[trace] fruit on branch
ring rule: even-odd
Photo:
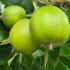
[[[12,27],[12,28],[10,32],[9,38],[10,40],[10,42],[12,45],[16,50],[17,51],[21,53],[28,54],[32,54],[37,48],[34,43],[32,38],[31,35],[29,28],[30,20],[28,19],[23,19],[19,21]]]
[[[62,45],[68,40],[69,36],[69,22],[68,18],[64,12],[59,8],[55,6],[44,6],[38,9],[33,13],[31,18],[31,22],[30,26],[31,30],[33,36],[40,45],[45,44],[45,45],[49,43],[51,43],[56,46],[58,46]]]
[[[23,19],[25,17],[26,13],[24,9],[25,8],[19,7],[21,6],[12,5],[7,7],[6,7],[3,12],[3,21],[6,27],[11,28],[15,23],[21,19]]]

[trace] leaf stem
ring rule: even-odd
[[[0,42],[0,46],[1,45],[9,44],[10,43],[9,38],[6,39]]]
[[[22,60],[22,54],[20,52],[19,57],[19,64],[21,64]]]
[[[13,57],[12,58],[8,60],[8,65],[10,66],[12,62],[18,54],[19,53],[15,53]]]

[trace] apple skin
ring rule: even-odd
[[[69,36],[69,22],[68,18],[64,12],[59,8],[55,6],[44,6],[40,8],[35,11],[34,12],[32,15],[31,20],[31,24],[30,25],[31,31],[33,36],[40,45],[44,44],[47,45],[48,43],[52,43],[56,46],[61,46],[62,45],[68,40]]]
[[[28,55],[31,54],[36,51],[37,47],[38,48],[33,41],[29,28],[30,20],[28,19],[23,19],[19,21],[12,27],[12,28],[9,35],[10,43],[12,44],[13,48],[17,49],[15,50],[21,53],[28,54]]]
[[[26,12],[25,12],[24,8],[20,7],[21,6],[12,5],[7,7],[6,7],[3,12],[3,22],[6,27],[10,28],[18,21],[22,19],[26,16]]]

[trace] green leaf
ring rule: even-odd
[[[8,63],[4,63],[6,64],[0,65],[0,70],[8,70],[9,66],[8,68]]]
[[[29,70],[29,69],[31,65],[31,60],[30,56],[26,56],[24,55],[20,54],[16,56],[12,62],[10,66],[11,69],[14,70]]]
[[[54,70],[54,69],[51,63],[49,62],[48,61],[46,68],[46,70]]]
[[[32,55],[27,55],[21,54],[21,55],[20,57],[20,53],[19,56],[18,54],[12,62],[10,66],[11,69],[14,70],[43,70],[43,57],[38,57],[35,59],[36,58],[33,59]]]
[[[62,62],[59,62],[55,69],[56,70],[70,70],[70,69],[65,66]]]
[[[10,69],[13,70],[23,70],[24,69],[19,62],[19,55],[17,55],[12,62],[10,66]]]
[[[58,69],[63,70],[70,70],[70,42],[69,44],[70,41],[69,41],[61,47],[59,57],[59,61],[58,65],[57,65],[55,70],[60,70]]]
[[[22,58],[22,66],[23,66],[25,70],[31,70],[32,61],[33,59],[32,55],[24,55],[23,53]]]
[[[9,60],[12,56],[12,52],[11,51],[12,49],[10,45],[3,45],[1,46],[0,44],[0,65],[2,65],[8,61],[8,58]]]
[[[69,41],[61,47],[60,54],[62,56],[67,56],[65,57],[70,56],[70,42]]]
[[[9,34],[9,30],[4,26],[2,21],[0,21],[0,45],[2,45],[7,44],[8,40],[7,41]]]
[[[70,9],[68,9],[64,10],[64,11],[68,17],[68,18],[70,22]]]
[[[53,68],[55,68],[58,63],[59,56],[60,48],[58,48],[60,47],[56,48],[49,52],[49,56],[48,63],[52,65]]]
[[[0,31],[4,31],[8,32],[9,31],[4,25],[2,20],[0,20]]]
[[[34,9],[32,2],[32,0],[22,0],[21,5],[23,7],[24,7],[27,13],[32,13]]]
[[[61,56],[60,55],[59,59],[64,65],[70,69],[70,59],[67,59],[67,57]]]
[[[6,5],[4,6],[7,6],[15,4],[19,4],[19,0],[1,0],[2,3]]]
[[[41,57],[37,57],[37,58],[32,60],[31,69],[32,70],[44,70],[44,64],[43,66],[44,62],[43,59],[44,61],[44,57],[42,55]]]
[[[54,67],[55,69],[56,70],[70,70],[70,39],[67,43],[62,46],[61,46],[60,51],[58,47],[58,49],[56,48],[57,49],[53,52],[54,51],[50,52],[49,57],[49,58],[47,66],[47,70],[53,70]]]
[[[7,34],[5,31],[0,31],[0,42],[1,42],[6,39],[8,35]]]

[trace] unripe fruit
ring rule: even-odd
[[[23,19],[25,17],[26,13],[24,9],[25,8],[19,7],[21,6],[11,5],[13,6],[9,6],[4,9],[3,14],[3,20],[6,27],[11,28],[15,23],[21,19]]]
[[[30,20],[28,19],[23,19],[19,21],[12,27],[12,28],[10,32],[9,38],[11,43],[14,49],[15,47],[16,51],[26,54],[30,54],[34,52],[37,48],[34,43],[32,38],[31,35],[29,28]]]
[[[36,10],[33,14],[31,18],[31,22],[30,26],[33,37],[37,40],[36,41],[40,43],[40,45],[43,44],[53,43],[55,45],[59,46],[63,44],[68,40],[69,36],[69,23],[68,18],[64,12],[59,8],[55,6],[46,6],[42,7]]]

